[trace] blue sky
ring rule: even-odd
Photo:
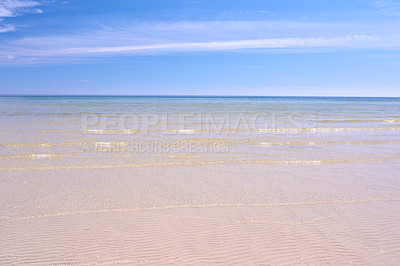
[[[152,95],[229,95],[336,96],[400,96],[400,0],[338,0],[332,1],[310,0],[131,0],[106,1],[71,0],[0,0],[0,94],[95,94]]]

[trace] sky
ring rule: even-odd
[[[367,96],[400,97],[400,0],[168,0],[0,0],[0,94],[93,95],[213,95],[290,96]]]

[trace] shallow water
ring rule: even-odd
[[[243,264],[296,264],[312,265],[331,264],[396,264],[400,255],[400,175],[400,98],[240,97],[69,97],[0,97],[0,264],[10,265],[35,263],[40,265],[59,264],[97,265],[124,264]]]
[[[193,163],[207,160],[222,162],[264,162],[266,158],[271,163],[330,163],[343,161],[376,160],[396,160],[400,155],[400,98],[340,98],[318,97],[203,97],[79,96],[40,96],[26,97],[0,97],[1,138],[0,169],[59,168],[93,168],[97,165],[132,165],[132,156],[136,157],[134,162],[145,163],[176,163],[177,159]],[[184,156],[191,153],[197,157]]]

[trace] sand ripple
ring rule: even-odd
[[[358,264],[374,264],[384,261],[389,264],[396,264],[400,255],[399,247],[400,243],[398,223],[400,210],[399,200],[384,199],[341,202],[326,202],[283,204],[216,205],[144,209],[139,211],[111,212],[77,213],[73,215],[58,215],[43,217],[39,219],[19,219],[3,225],[3,236],[0,245],[0,263],[5,264],[77,264],[82,265],[139,264],[163,265],[168,264],[193,265],[222,264],[227,265],[274,264],[285,265],[297,263],[306,265],[339,264],[349,263]],[[387,209],[397,210],[388,214]]]

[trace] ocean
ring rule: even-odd
[[[301,264],[313,265],[330,264],[397,264],[399,259],[400,179],[400,98],[282,97],[83,96],[0,96],[0,265],[31,264],[52,265],[171,264],[202,262],[206,264],[269,264],[278,265]]]
[[[211,163],[216,160],[227,163],[248,162],[252,160],[266,160],[266,154],[271,154],[268,158],[268,163],[326,163],[347,160],[383,160],[399,158],[400,132],[400,98],[301,97],[200,97],[178,96],[9,96],[0,98],[1,169],[13,168],[18,169],[48,167],[60,168],[93,167],[106,164],[113,168],[111,162],[120,165],[136,162],[152,164],[163,163],[180,163],[175,157],[182,156],[182,161],[196,163],[192,158],[184,155],[196,155],[199,162]],[[223,157],[228,153],[232,159]]]

